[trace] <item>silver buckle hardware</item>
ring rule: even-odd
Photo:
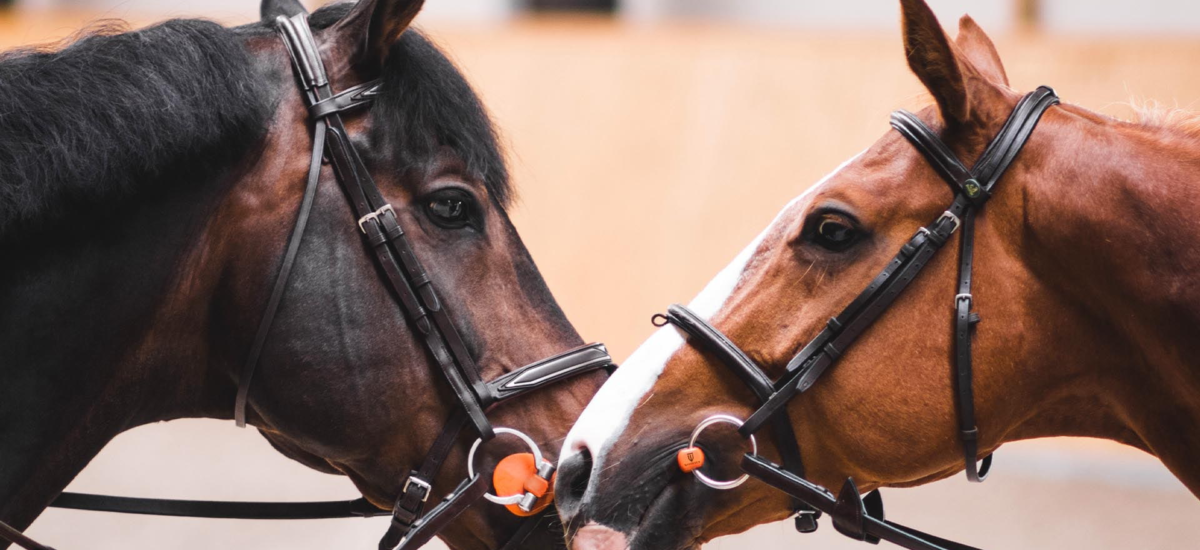
[[[366,234],[365,223],[377,218],[386,212],[391,212],[395,215],[392,205],[389,203],[372,212],[365,215],[358,220],[358,224],[362,232]]]
[[[415,485],[423,491],[423,495],[420,502],[427,502],[432,490],[431,484],[415,476],[409,476],[402,489],[402,493],[407,493],[409,489],[410,485]]]
[[[964,294],[957,294],[955,297],[955,307],[957,308],[958,303],[963,300],[968,301],[968,310],[972,306],[973,298],[971,294],[968,293]]]
[[[951,234],[957,231],[961,225],[961,221],[959,217],[947,210],[942,213],[942,214],[935,223],[939,224],[946,219],[950,219],[954,224]]]

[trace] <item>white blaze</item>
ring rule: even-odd
[[[570,431],[560,454],[560,462],[586,448],[592,453],[595,467],[601,467],[603,456],[613,442],[624,430],[637,406],[644,400],[663,371],[668,361],[685,341],[676,328],[667,325],[654,332],[616,371],[593,398]],[[745,268],[763,240],[785,213],[860,156],[861,152],[844,163],[785,206],[771,223],[733,259],[731,263],[716,275],[688,306],[700,317],[708,320],[723,306],[742,278]]]

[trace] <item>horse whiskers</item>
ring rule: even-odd
[[[654,397],[654,396],[656,392],[651,391],[637,406],[635,409],[643,406],[649,402],[652,397]]]
[[[819,276],[817,281],[814,285],[814,288],[819,287],[828,273],[828,268],[823,268]]]
[[[815,265],[815,262],[810,262],[808,267],[795,281],[795,283],[798,283],[804,280],[804,279],[811,271]]]

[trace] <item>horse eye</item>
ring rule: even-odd
[[[432,221],[445,228],[454,229],[464,227],[470,223],[472,210],[469,199],[461,196],[457,193],[432,196],[426,200],[425,207]]]
[[[819,220],[810,240],[816,244],[831,251],[838,252],[846,250],[856,241],[859,234],[858,230],[847,221],[838,216],[827,214]]]

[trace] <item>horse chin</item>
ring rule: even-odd
[[[652,499],[635,525],[617,527],[588,519],[583,526],[571,531],[568,536],[569,550],[690,550],[699,548],[703,526],[702,517],[694,503],[689,506],[689,501],[697,496],[692,489],[675,484],[669,484]]]
[[[690,500],[698,497],[695,487],[670,484],[651,502],[629,540],[628,549],[633,550],[649,550],[653,549],[678,550],[693,550],[700,548],[700,536],[703,529],[703,515]]]

